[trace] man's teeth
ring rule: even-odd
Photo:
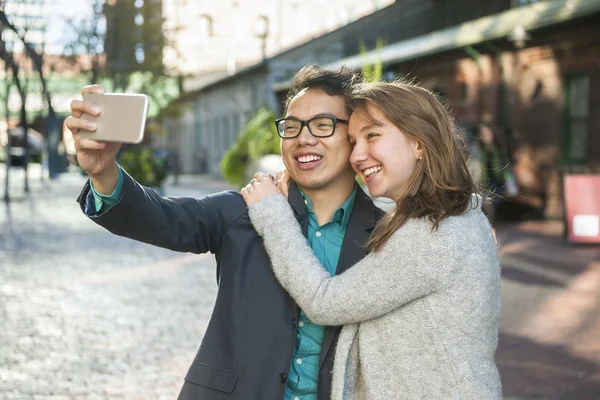
[[[365,176],[367,177],[377,172],[378,172],[383,169],[382,168],[381,166],[376,166],[378,167],[372,167],[364,171]]]
[[[307,155],[309,156],[304,156],[298,157],[298,161],[302,163],[306,163],[321,160],[322,158],[322,157],[314,155]]]

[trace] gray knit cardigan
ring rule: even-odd
[[[433,232],[431,223],[423,219],[412,219],[394,233],[381,250],[370,254],[341,275],[333,277],[322,267],[307,243],[288,203],[282,195],[270,195],[250,207],[249,214],[254,227],[262,237],[278,280],[313,322],[322,325],[343,325],[336,348],[332,389],[332,400],[422,399],[427,400],[474,400],[501,399],[501,385],[494,359],[497,344],[500,303],[499,291],[500,271],[496,244],[489,224],[481,209],[481,200],[474,197],[469,210],[464,215],[447,218]]]

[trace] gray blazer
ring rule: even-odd
[[[189,369],[179,396],[179,400],[282,400],[292,360],[299,308],[276,280],[261,239],[250,223],[245,203],[238,193],[231,191],[219,193],[202,198],[163,198],[125,174],[122,199],[105,213],[90,219],[115,234],[176,251],[198,253],[213,252],[217,262],[218,293],[213,313],[199,349]],[[336,273],[344,271],[365,256],[364,244],[376,222],[383,214],[363,191],[358,189],[355,204],[343,243]],[[333,344],[340,328],[327,327],[325,331],[322,347],[319,376],[319,400],[328,400],[330,396],[333,364]],[[289,200],[296,218],[306,236],[308,219],[307,210],[298,189],[292,184]],[[78,199],[82,210],[93,206],[93,200],[87,183]]]

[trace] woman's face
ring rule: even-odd
[[[350,158],[352,166],[355,171],[367,185],[371,195],[377,197],[387,197],[396,201],[400,200],[407,189],[421,152],[420,147],[416,141],[409,138],[382,113],[380,109],[372,104],[368,104],[365,109],[358,109],[350,116],[348,132],[353,148]]]
[[[485,125],[480,128],[480,139],[483,144],[488,145],[492,145],[494,142],[494,134],[491,128]]]

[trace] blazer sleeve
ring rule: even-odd
[[[342,274],[332,277],[322,266],[306,242],[289,206],[282,195],[272,195],[250,207],[249,214],[254,227],[262,237],[276,276],[282,285],[312,321],[322,325],[343,325],[365,321],[378,317],[414,300],[432,293],[447,284],[454,265],[454,253],[450,242],[437,237],[425,220],[415,222],[421,225],[415,229],[399,229],[379,252],[370,254]]]
[[[228,226],[228,221],[235,217],[236,210],[241,214],[247,210],[242,198],[236,192],[224,192],[202,198],[180,197],[162,197],[152,190],[139,184],[125,172],[123,172],[123,189],[121,199],[107,211],[97,215],[85,214],[97,224],[117,235],[179,252],[204,253],[208,252],[217,253],[221,242],[221,238]],[[88,181],[78,198],[81,209],[85,212],[91,186]]]

